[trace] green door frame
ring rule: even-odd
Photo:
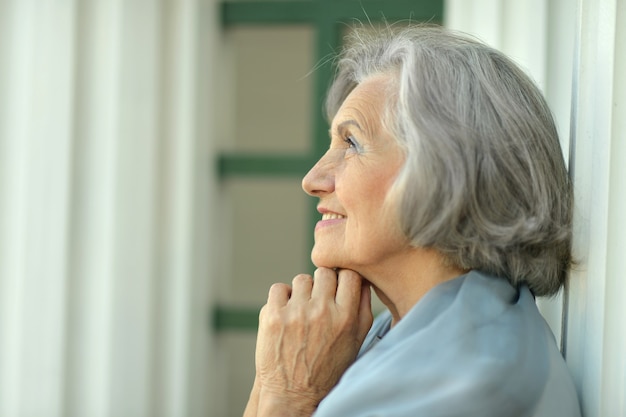
[[[221,19],[224,28],[242,25],[263,25],[306,24],[314,27],[316,35],[315,62],[322,62],[324,58],[331,56],[339,50],[341,43],[340,29],[345,23],[360,22],[401,21],[442,23],[443,17],[443,0],[275,0],[271,1],[225,1],[221,3]],[[317,67],[314,73],[313,104],[313,145],[310,154],[294,155],[225,153],[218,156],[218,175],[220,179],[245,176],[286,177],[291,176],[301,178],[325,151],[328,145],[328,125],[322,112],[322,108],[326,90],[332,80],[333,68],[328,64]],[[258,316],[259,308],[235,308],[227,306],[217,306],[213,313],[213,328],[218,331],[229,330],[241,330],[256,331],[258,324]],[[311,199],[310,220],[314,225],[320,216],[315,209],[317,203]],[[311,232],[311,247],[313,237]]]

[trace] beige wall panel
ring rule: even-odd
[[[229,266],[222,279],[221,303],[230,305],[255,307],[264,304],[270,285],[275,282],[291,282],[292,278],[299,273],[310,271],[310,259],[309,236],[312,232],[308,218],[310,198],[301,190],[299,178],[269,178],[267,179],[233,179],[225,181],[223,185],[224,199],[224,236],[230,236],[231,241],[224,248],[227,252],[225,261]]]
[[[229,74],[224,74],[224,83],[228,85],[228,91],[223,94],[225,106],[230,106],[234,116],[225,120],[233,126],[224,129],[223,149],[232,152],[245,152],[302,153],[310,150],[311,134],[311,110],[313,77],[309,75],[314,65],[313,58],[314,32],[310,26],[236,26],[225,30],[224,59],[228,61]]]
[[[221,357],[221,364],[228,369],[221,392],[225,395],[222,400],[223,404],[220,410],[219,417],[239,417],[243,414],[254,379],[255,372],[254,353],[256,342],[256,332],[224,332],[218,338],[218,344]]]

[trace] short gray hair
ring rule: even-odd
[[[527,284],[535,295],[554,295],[567,278],[571,264],[572,206],[573,194],[552,115],[540,91],[529,77],[502,53],[468,36],[439,27],[419,25],[397,30],[390,28],[374,33],[370,30],[355,29],[337,62],[337,74],[327,96],[327,115],[331,121],[346,96],[360,83],[373,75],[388,74],[394,89],[388,98],[388,110],[380,119],[406,151],[406,161],[389,193],[397,203],[400,225],[413,245],[437,249],[450,264],[465,269],[481,270],[507,279],[514,285]]]

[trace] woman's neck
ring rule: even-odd
[[[462,275],[468,271],[457,267],[448,265],[441,254],[434,249],[410,248],[405,252],[367,271],[357,271],[370,282],[377,295],[390,311],[393,317],[392,326],[396,324],[426,293],[439,284]]]

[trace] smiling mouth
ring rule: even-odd
[[[324,213],[322,216],[322,220],[326,220],[341,219],[345,218],[345,216],[339,214],[333,213]]]

